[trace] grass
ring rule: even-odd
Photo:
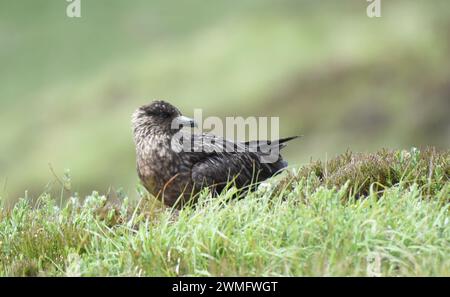
[[[316,162],[264,184],[255,192],[240,200],[231,199],[237,190],[232,188],[213,200],[206,190],[202,193],[197,205],[188,207],[178,212],[164,208],[146,195],[137,203],[119,195],[113,199],[94,193],[83,200],[73,196],[62,206],[46,193],[33,205],[26,199],[22,199],[11,208],[3,206],[0,213],[0,276],[96,276],[100,275],[127,276],[228,276],[232,275],[255,276],[348,276],[434,276],[439,275],[450,276],[450,229],[449,218],[450,196],[449,169],[450,153],[429,149],[422,151],[414,149],[407,152],[381,151],[374,154],[353,154],[349,152],[325,163]],[[404,170],[398,179],[372,179],[382,177],[386,170]],[[353,172],[341,178],[325,178],[321,173],[325,167],[329,177],[340,171]],[[365,165],[349,167],[357,159]],[[382,190],[375,188],[376,183],[384,186]],[[372,183],[366,187],[366,180]]]

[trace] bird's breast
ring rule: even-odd
[[[155,195],[175,176],[180,172],[180,165],[179,158],[166,148],[159,146],[155,146],[154,149],[144,149],[137,153],[137,170],[140,178],[147,190]]]

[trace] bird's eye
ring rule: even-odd
[[[153,116],[154,114],[155,113],[150,110],[145,110],[145,115],[148,116]]]

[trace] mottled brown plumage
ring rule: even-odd
[[[294,138],[282,139],[278,141],[261,143],[255,142],[235,143],[210,134],[194,134],[181,128],[186,125],[192,126],[195,121],[181,115],[180,111],[169,103],[162,101],[156,101],[141,107],[134,112],[132,118],[133,129],[137,160],[137,171],[140,179],[147,190],[160,199],[167,205],[181,207],[205,187],[210,187],[214,193],[219,193],[231,180],[239,189],[264,180],[280,172],[288,164],[279,157],[275,162],[268,164],[260,160],[266,153],[265,149],[275,146],[278,150],[285,146],[285,142]],[[194,150],[180,151],[181,147],[188,143],[201,151]],[[223,152],[223,147],[234,148],[232,152]],[[176,143],[175,139],[182,134],[182,140]],[[251,147],[258,149],[250,151]]]

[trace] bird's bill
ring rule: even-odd
[[[172,127],[178,128],[181,127],[198,127],[196,122],[194,119],[184,116],[179,116],[175,118],[172,123]]]

